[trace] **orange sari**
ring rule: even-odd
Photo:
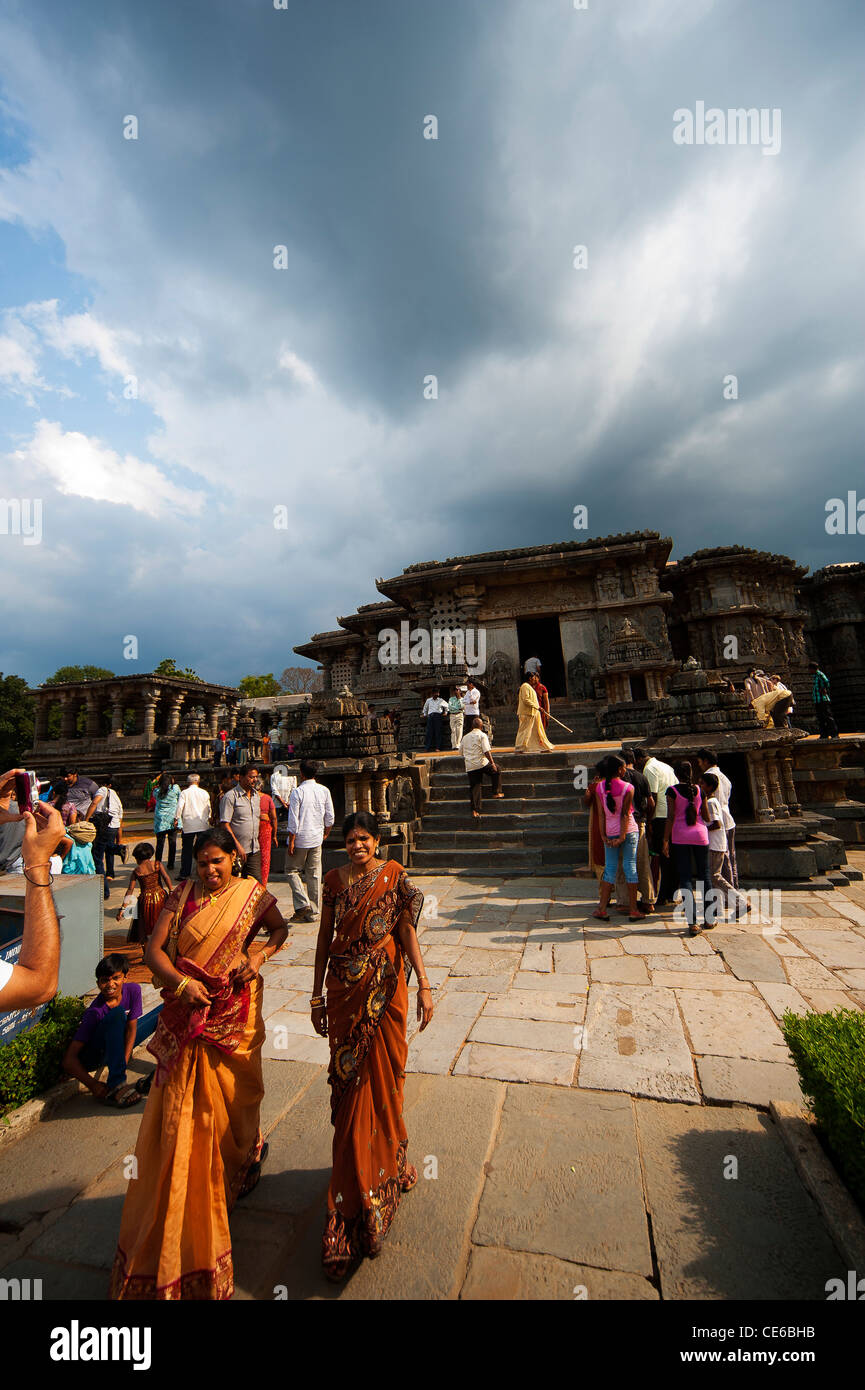
[[[137,1174],[127,1190],[109,1295],[116,1299],[228,1299],[234,1291],[228,1215],[262,1146],[258,1117],[263,1093],[261,1050],[265,1035],[262,1018],[260,978],[235,990],[232,979],[261,920],[275,901],[256,881],[234,879],[224,892],[201,907],[191,890],[180,910],[185,885],[178,885],[164,906],[180,915],[176,968],[205,984],[215,993],[209,1006],[191,1011],[164,989],[164,1006],[148,1049],[157,1059],[156,1075],[141,1122],[135,1153]]]
[[[322,1260],[326,1269],[333,1271],[364,1256],[378,1255],[403,1193],[415,1184],[417,1171],[406,1163],[407,1135],[402,1116],[407,1043],[406,1036],[409,967],[394,929],[405,914],[416,929],[424,897],[407,878],[401,865],[388,861],[347,887],[342,884],[338,870],[330,870],[323,882],[323,905],[334,908],[334,931],[326,978],[332,1122],[334,1126],[332,1175],[328,1193]]]

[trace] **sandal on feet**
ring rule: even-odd
[[[135,1086],[129,1085],[121,1085],[108,1092],[102,1099],[102,1103],[112,1108],[126,1109],[140,1102],[142,1098],[141,1093],[137,1091]]]
[[[266,1160],[269,1149],[269,1143],[265,1142],[262,1146],[258,1160],[251,1165],[238,1195],[239,1200],[252,1192],[260,1180],[262,1165]]]
[[[593,917],[599,920],[605,921],[609,921],[609,914],[598,909],[592,913]]]
[[[134,1084],[134,1088],[140,1095],[145,1096],[149,1094],[155,1074],[154,1070],[146,1076],[141,1078]]]
[[[637,921],[645,919],[646,914],[641,911],[637,911],[639,912],[629,914],[629,921]]]

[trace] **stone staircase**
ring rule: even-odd
[[[587,863],[588,812],[582,806],[582,792],[574,788],[574,767],[581,764],[591,767],[598,761],[598,750],[574,750],[534,754],[495,754],[496,765],[501,769],[504,800],[493,799],[485,781],[482,819],[478,822],[472,819],[467,778],[461,759],[438,760],[432,773],[430,798],[411,859],[411,867],[425,872],[511,876],[516,874],[561,875]]]
[[[553,744],[572,743],[583,741],[590,742],[601,738],[596,713],[583,706],[575,706],[563,700],[551,700],[551,714],[574,732],[568,733],[550,720],[546,731],[549,739]],[[518,728],[518,718],[515,710],[494,709],[490,713],[494,723],[493,746],[513,746]]]

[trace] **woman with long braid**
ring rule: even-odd
[[[681,761],[674,768],[678,783],[667,790],[667,817],[664,831],[663,854],[669,857],[671,848],[678,872],[679,886],[683,893],[686,918],[692,936],[700,935],[702,928],[696,925],[696,905],[695,892],[696,882],[700,882],[703,901],[703,928],[714,927],[714,921],[707,920],[707,895],[711,882],[708,846],[708,814],[699,789],[694,783],[691,762]]]

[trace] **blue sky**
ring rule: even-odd
[[[864,558],[861,538],[825,534],[825,501],[865,485],[862,467],[863,7],[845,0],[593,0],[580,12],[568,0],[292,1],[280,12],[262,0],[0,3],[0,497],[41,499],[42,543],[0,534],[6,557],[0,668],[38,682],[62,663],[91,662],[128,674],[170,656],[221,682],[295,663],[291,647],[376,596],[373,581],[418,560],[574,538],[573,505],[589,505],[589,535],[652,527],[675,538],[674,557],[714,544],[750,544],[812,565]],[[706,106],[781,109],[781,151],[766,156],[758,145],[675,146],[673,111]],[[140,661],[123,661],[123,637],[138,636]],[[723,378],[738,376],[738,400],[723,399]],[[274,529],[274,506],[289,506],[289,528]],[[426,115],[438,117],[438,140],[422,138]],[[273,246],[287,246],[287,269],[273,269]],[[126,116],[138,118],[138,140],[122,138]],[[588,246],[588,268],[573,268],[576,244]],[[423,381],[436,375],[439,399],[424,400]]]

